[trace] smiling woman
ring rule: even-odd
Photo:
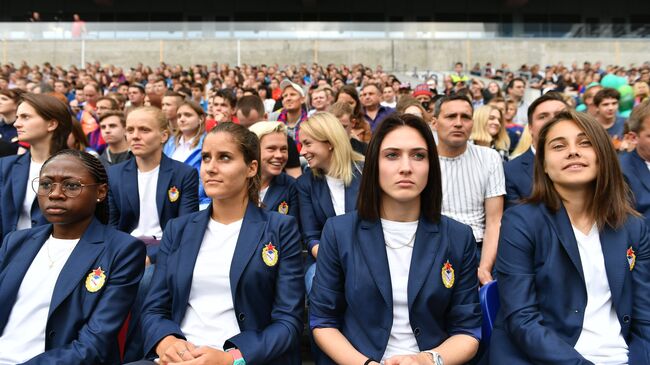
[[[524,204],[510,208],[504,214],[499,242],[496,268],[501,305],[493,333],[490,348],[490,361],[495,364],[526,363],[597,363],[645,364],[650,354],[650,303],[646,300],[650,287],[650,232],[630,203],[628,189],[623,178],[616,153],[606,131],[589,115],[572,111],[560,113],[542,127],[539,133],[535,158],[533,192]],[[531,226],[530,222],[546,222]]]
[[[117,334],[131,307],[144,267],[145,250],[142,242],[133,237],[105,226],[108,219],[107,202],[108,182],[106,173],[100,161],[87,153],[73,150],[64,150],[45,161],[39,175],[32,184],[43,214],[50,224],[12,233],[6,236],[0,252],[0,295],[3,301],[0,312],[0,364],[24,363],[109,364],[120,364]]]

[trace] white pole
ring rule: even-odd
[[[241,43],[239,39],[237,41],[237,66],[241,66]]]

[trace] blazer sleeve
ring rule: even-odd
[[[317,269],[310,297],[310,328],[335,328],[340,329],[342,324],[342,318],[346,308],[345,292],[344,291],[345,277],[339,257],[338,244],[332,221],[333,220],[329,220],[325,225],[321,242],[319,249]]]
[[[26,364],[89,364],[105,363],[110,357],[108,353],[113,347],[113,342],[117,337],[118,333],[124,322],[135,298],[139,283],[144,271],[145,250],[143,242],[131,237],[131,242],[122,245],[121,249],[117,251],[113,261],[114,265],[103,292],[101,300],[97,304],[87,322],[80,330],[77,339],[64,346],[47,351],[31,359]],[[81,281],[79,285],[83,285]]]
[[[300,221],[300,227],[302,231],[302,236],[310,255],[311,253],[311,249],[316,245],[320,243],[320,240],[322,227],[318,222],[314,212],[310,186],[311,181],[304,175],[306,177],[298,179],[296,185],[299,197]]]
[[[513,167],[506,165],[505,176],[506,194],[505,205],[505,209],[513,206],[517,204],[521,197],[517,188],[516,182],[513,178],[512,173],[508,173],[508,169]]]
[[[158,259],[148,294],[143,306],[143,312],[141,316],[141,327],[143,332],[144,342],[144,352],[147,357],[155,357],[155,346],[165,337],[171,335],[183,339],[185,339],[179,324],[172,320],[172,288],[168,287],[167,259],[173,249],[173,244],[176,236],[174,226],[175,220],[171,220],[167,225],[165,229],[158,254]]]
[[[447,315],[447,331],[450,336],[460,334],[470,335],[480,341],[481,339],[481,312],[478,294],[478,278],[476,274],[478,265],[476,251],[477,246],[470,226],[461,225],[462,232],[450,231],[451,237],[458,237],[458,241],[453,244],[459,244],[462,236],[462,242],[464,242],[463,259],[463,264],[456,276],[458,280],[454,290]]]
[[[296,181],[292,183],[290,183],[288,188],[289,210],[288,215],[293,216],[297,222],[300,228],[300,205],[299,194]]]
[[[182,183],[182,185],[184,188],[184,193],[182,193],[180,199],[181,199],[179,209],[179,216],[181,216],[192,213],[198,211],[199,204],[198,195],[199,186],[198,179],[198,175],[197,171],[192,167],[184,176]]]
[[[504,319],[505,329],[511,341],[526,355],[532,363],[557,364],[591,364],[576,351],[573,346],[566,342],[556,334],[554,330],[543,325],[544,319],[542,314],[539,310],[539,303],[535,286],[535,270],[534,259],[535,245],[545,242],[537,242],[533,230],[535,226],[530,224],[530,218],[523,217],[519,211],[511,209],[505,212],[502,222],[497,257],[497,275],[499,290],[500,306],[499,310]]]
[[[291,217],[288,219],[284,219],[279,228],[280,242],[284,242],[281,247],[280,258],[275,287],[275,293],[271,315],[271,324],[260,331],[245,330],[226,341],[224,348],[235,346],[240,350],[247,363],[254,364],[261,364],[269,362],[280,354],[284,353],[292,347],[297,345],[303,329],[302,315],[303,317],[305,291],[301,251],[300,236],[295,219]]]
[[[639,243],[637,251],[635,266],[632,271],[633,289],[633,304],[631,330],[632,334],[632,339],[630,342],[630,364],[641,363],[650,363],[650,296],[647,294],[650,293],[650,228],[643,223],[641,218],[633,218],[639,222],[635,229],[634,235]],[[636,361],[632,358],[632,353],[638,353],[638,351],[632,351],[632,348],[641,350],[639,355],[643,358]]]
[[[118,199],[117,193],[115,190],[117,184],[113,184],[109,188],[108,198],[109,208],[109,220],[108,225],[116,229],[119,229],[120,211],[118,207],[118,203],[116,199]],[[113,176],[109,176],[109,183],[110,181]]]

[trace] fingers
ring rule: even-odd
[[[195,358],[188,347],[190,346],[195,347],[190,343],[180,339],[173,343],[166,349],[164,354],[161,360],[165,363],[170,363],[186,361],[191,360]]]

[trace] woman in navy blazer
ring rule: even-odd
[[[147,189],[155,189],[155,202],[146,202],[156,205],[161,232],[165,229],[166,225],[170,219],[194,212],[198,210],[198,174],[194,168],[181,162],[175,161],[162,153],[163,145],[167,140],[169,133],[166,120],[161,110],[153,107],[142,107],[130,112],[126,122],[127,138],[134,158],[108,168],[110,188],[109,193],[110,217],[109,224],[119,230],[131,234],[138,226],[141,219],[141,200],[139,194],[138,173],[142,171],[149,171],[158,168],[157,184]],[[148,245],[147,250],[147,257],[151,263],[155,263],[158,245]],[[149,239],[161,240],[160,236],[154,237],[148,235]]]
[[[281,122],[270,121],[268,122],[257,122],[248,128],[257,135],[260,142],[261,180],[261,188],[260,193],[262,197],[261,201],[265,209],[278,212],[282,214],[288,214],[298,219],[299,206],[298,201],[298,195],[295,179],[284,172],[288,157],[287,130],[286,125]]]
[[[442,194],[441,176],[435,143],[427,125],[420,117],[405,114],[388,116],[378,127],[369,145],[357,205],[358,211],[330,219],[325,226],[321,241],[316,274],[310,299],[310,323],[316,343],[329,358],[321,362],[353,365],[382,363],[389,364],[461,364],[469,361],[478,349],[481,321],[478,294],[476,244],[469,227],[441,215]]]
[[[307,293],[309,293],[315,269],[314,261],[317,256],[322,230],[328,218],[349,212],[355,209],[362,167],[363,156],[353,151],[347,133],[339,121],[333,114],[325,112],[318,112],[301,124],[300,141],[302,148],[300,153],[307,161],[310,168],[302,175],[297,180],[300,208],[300,228],[309,253],[307,264],[308,269],[305,276]],[[329,182],[342,182],[344,186],[343,196],[332,191]],[[344,209],[337,211],[337,207],[333,206],[333,200],[337,200],[339,207],[342,203]]]
[[[27,203],[26,196],[33,198],[29,182],[38,176],[39,166],[53,154],[67,147],[66,142],[72,128],[72,118],[67,105],[51,95],[24,93],[17,109],[15,127],[18,133],[18,141],[30,143],[30,150],[25,154],[0,158],[0,225],[0,236],[3,237],[15,230],[33,227],[48,223],[38,208],[36,199]],[[30,209],[24,209],[29,205]],[[24,219],[20,219],[22,213]]]
[[[535,159],[533,191],[525,204],[508,209],[503,218],[496,266],[500,300],[500,307],[490,344],[490,363],[495,364],[650,364],[650,261],[650,233],[638,213],[633,210],[615,152],[606,132],[592,116],[574,111],[566,111],[559,114],[541,129]]]
[[[203,145],[201,175],[207,193],[214,201],[206,210],[171,220],[165,229],[155,273],[142,317],[142,325],[145,337],[145,352],[148,358],[158,357],[161,363],[177,362],[182,364],[201,357],[209,364],[300,364],[299,338],[303,327],[302,320],[304,296],[299,232],[294,218],[259,208],[259,143],[256,136],[244,127],[233,123],[222,123],[209,132]],[[217,323],[196,320],[197,316],[211,319],[212,309],[190,305],[202,301],[207,295],[221,295],[209,303],[228,303]],[[213,332],[215,328],[229,332],[204,340],[211,343],[196,343],[186,331],[191,329],[194,339]],[[225,256],[227,251],[232,257],[229,269],[213,263],[217,256]],[[201,250],[223,242],[218,255],[200,256]],[[210,232],[224,238],[223,228],[233,233],[228,240],[212,240]],[[226,289],[215,294],[215,288]],[[218,225],[221,231],[211,231]]]
[[[120,364],[117,334],[132,304],[144,267],[145,252],[143,243],[135,238],[106,226],[108,215],[106,197],[108,188],[106,173],[100,161],[85,152],[65,150],[47,160],[33,185],[43,214],[50,224],[11,233],[5,237],[0,253],[0,353],[0,364]]]

